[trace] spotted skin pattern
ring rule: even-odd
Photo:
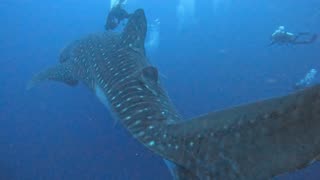
[[[145,16],[143,10],[139,9],[131,16],[123,33],[106,32],[93,34],[71,43],[61,54],[59,64],[35,75],[27,87],[31,88],[43,81],[50,80],[63,82],[74,87],[80,81],[93,91],[102,103],[109,107],[111,111],[135,138],[152,151],[174,164],[173,175],[175,179],[202,179],[206,180],[215,179],[240,179],[251,180],[268,179],[276,175],[303,167],[319,159],[320,149],[320,93],[320,87],[316,87],[287,96],[258,102],[212,113],[184,122],[175,109],[159,81],[157,69],[150,64],[145,54],[144,44],[147,28]]]

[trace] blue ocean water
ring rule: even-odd
[[[72,88],[56,83],[48,83],[26,92],[26,83],[34,73],[57,62],[60,52],[68,43],[89,33],[104,31],[104,25],[110,2],[106,0],[78,1],[74,0],[39,1],[35,0],[2,0],[0,4],[0,156],[0,179],[136,179],[171,179],[170,174],[162,160],[144,148],[137,142],[113,119],[107,109],[99,102],[95,96],[82,85]],[[268,46],[270,36],[278,26],[283,25],[291,32],[309,32],[320,33],[320,0],[301,1],[293,0],[262,0],[250,1],[228,0],[203,0],[194,2],[192,17],[185,12],[185,23],[181,24],[181,14],[177,13],[177,8],[183,1],[135,0],[128,0],[127,9],[131,11],[137,8],[144,8],[151,23],[154,19],[160,19],[159,43],[149,54],[151,62],[159,68],[162,81],[174,103],[183,117],[189,118],[215,110],[271,97],[284,95],[290,92],[293,84],[302,78],[311,68],[320,69],[320,43],[300,46]],[[316,164],[306,169],[279,177],[279,179],[320,179],[320,165]]]

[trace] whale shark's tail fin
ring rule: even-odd
[[[144,45],[147,32],[147,22],[144,11],[142,9],[138,9],[132,14],[131,14],[127,24],[122,34],[121,39],[122,44],[121,45],[125,47],[129,47],[136,51],[142,51],[141,53],[145,54],[145,50]]]
[[[28,90],[32,88],[40,83],[44,81],[50,80],[62,82],[71,86],[74,86],[78,84],[78,80],[77,80],[73,77],[72,76],[70,71],[65,64],[59,64],[59,65],[49,68],[35,75],[28,83],[26,89]]]
[[[169,128],[173,138],[167,143],[175,144],[177,151],[173,151],[168,159],[178,165],[177,173],[178,177],[183,177],[186,175],[193,175],[200,179],[269,179],[277,175],[298,169],[303,168],[312,163],[320,160],[320,85],[283,97],[270,99],[207,114],[182,123],[176,124]]]

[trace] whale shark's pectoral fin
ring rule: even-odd
[[[66,84],[71,86],[75,86],[78,84],[78,80],[73,77],[71,72],[69,68],[65,65],[64,64],[60,64],[53,67],[47,69],[35,75],[27,85],[27,90],[31,89],[32,88],[40,83],[44,81],[50,80],[55,81],[62,82]]]
[[[131,15],[125,28],[121,36],[121,38],[122,46],[131,48],[131,49],[144,55],[145,55],[145,50],[144,46],[147,30],[147,22],[144,11],[142,9],[138,9]]]

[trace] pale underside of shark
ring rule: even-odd
[[[318,86],[283,97],[258,102],[207,114],[200,117],[185,121],[179,116],[159,81],[157,69],[149,64],[145,54],[144,43],[147,27],[144,13],[141,9],[136,11],[129,20],[122,34],[108,32],[93,34],[75,42],[66,48],[61,55],[59,64],[36,75],[29,84],[30,88],[45,80],[51,80],[63,82],[74,86],[80,81],[93,91],[102,102],[109,107],[122,124],[136,139],[153,152],[173,163],[176,167],[173,171],[175,179],[242,179],[251,180],[269,179],[280,174],[302,168],[318,160],[320,152],[320,87]]]

